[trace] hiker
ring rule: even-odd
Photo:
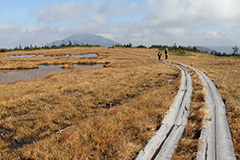
[[[158,55],[158,59],[161,60],[161,57],[162,55],[159,49]]]
[[[167,61],[168,57],[168,51],[169,53],[168,48],[166,48],[165,51],[165,58]]]

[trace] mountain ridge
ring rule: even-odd
[[[61,40],[57,40],[49,44],[50,47],[54,45],[59,46],[63,45],[61,44],[68,45],[70,41],[72,44],[85,45],[99,45],[103,47],[113,47],[111,46],[121,44],[110,39],[105,38],[101,36],[96,35],[88,33],[76,33],[66,38]]]
[[[228,54],[232,54],[233,52],[233,47],[235,47],[235,46],[196,46],[197,49],[201,51],[209,53],[214,52],[219,52],[223,54],[223,53]],[[240,47],[240,46],[237,46],[239,49]]]

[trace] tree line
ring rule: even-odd
[[[200,50],[199,50],[194,46],[195,47],[187,46],[189,47],[181,46],[177,46],[175,43],[173,46],[163,45],[152,45],[149,47],[143,46],[145,45],[140,45],[133,47],[133,45],[129,42],[128,44],[120,45],[120,44],[112,46],[114,47],[112,48],[116,47],[115,48],[119,47],[128,48],[143,48],[156,49],[165,50],[167,47],[170,51],[173,50],[178,50],[176,49],[188,51],[200,52]]]
[[[31,50],[48,49],[54,49],[72,47],[102,47],[99,45],[83,44],[79,45],[77,41],[71,42],[69,39],[68,43],[65,41],[63,41],[61,45],[58,46],[53,43],[51,46],[47,44],[40,47],[36,45],[33,46],[32,44],[24,46],[24,48],[21,44],[13,49],[8,49],[4,48],[0,49],[0,52],[16,51],[23,50],[27,51]],[[189,47],[183,46],[177,46],[175,42],[173,46],[163,45],[152,45],[149,47],[147,47],[143,45],[133,46],[130,42],[127,44],[122,45],[120,44],[114,45],[110,48],[124,47],[122,48],[150,48],[148,49],[156,48],[162,50],[163,50],[168,47],[169,51],[173,51],[173,50],[177,51],[182,54],[186,54],[186,51],[200,52],[202,51],[198,50],[194,45],[194,47],[188,46]],[[210,54],[217,56],[240,56],[238,52],[239,50],[239,48],[235,45],[233,48],[233,53],[231,54],[222,53],[214,51],[213,50]]]
[[[120,45],[121,44],[115,45],[114,44],[113,49],[114,47],[118,48],[116,47],[131,48],[149,48],[149,49],[153,48],[157,49],[164,50],[167,48],[170,50],[168,51],[174,51],[182,55],[186,54],[186,51],[199,52],[204,52],[199,50],[198,50],[196,46],[193,47],[189,46],[185,47],[187,46],[179,46],[181,45],[177,46],[174,42],[174,44],[173,46],[163,45],[152,45],[149,47],[143,46],[145,45],[140,45],[133,47],[131,43],[129,42],[128,44]],[[233,48],[233,52],[232,54],[228,54],[215,51],[212,51],[210,54],[217,56],[240,56],[239,52],[239,48],[235,45]],[[207,51],[204,53],[208,53]]]
[[[47,43],[46,45],[43,45],[40,47],[36,45],[33,46],[32,44],[24,46],[23,46],[20,44],[16,47],[12,49],[8,49],[4,48],[0,49],[0,52],[17,51],[23,50],[26,51],[34,50],[45,49],[56,49],[60,48],[75,47],[100,47],[100,45],[83,44],[81,44],[81,45],[76,42],[78,41],[74,41],[73,43],[70,41],[68,41],[68,45],[64,40],[62,44],[58,46],[53,43],[51,46]]]
[[[210,54],[217,56],[224,56],[222,57],[227,56],[227,57],[232,56],[240,56],[238,52],[239,50],[239,49],[236,45],[232,48],[233,50],[232,54],[228,54],[214,51],[213,50]]]

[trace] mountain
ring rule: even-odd
[[[234,46],[221,46],[219,47],[208,47],[215,50],[216,50],[216,51],[221,53],[232,54],[233,52],[233,47],[236,47]],[[239,49],[239,46],[238,47]]]
[[[212,51],[217,52],[219,52],[223,54],[224,53],[228,54],[232,54],[233,52],[233,47],[234,47],[236,46],[205,46],[207,47],[200,46],[196,46],[197,49],[201,51],[211,53]],[[238,45],[237,47],[240,48]]]
[[[214,51],[216,50],[214,50],[206,47],[200,46],[196,46],[197,50],[199,50],[205,52],[210,53]]]
[[[107,39],[101,36],[93,35],[95,34],[83,33],[76,33],[78,34],[74,34],[62,40],[55,41],[49,44],[49,46],[54,46],[52,45],[61,46],[63,44],[68,45],[71,40],[72,45],[73,44],[86,45],[86,44],[93,45],[99,45],[103,47],[111,47],[111,46],[119,44],[119,43],[113,41],[109,39]]]

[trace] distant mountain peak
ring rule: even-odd
[[[213,52],[218,52],[222,53],[231,54],[233,53],[233,47],[235,46],[203,46],[205,47],[201,46],[197,46],[197,49],[201,51],[210,53]]]
[[[52,45],[60,46],[65,43],[66,43],[67,46],[70,40],[72,44],[76,44],[83,45],[81,44],[87,45],[85,44],[94,45],[99,45],[103,47],[110,47],[118,44],[120,44],[112,40],[105,38],[101,36],[96,35],[88,33],[76,33],[62,40],[55,41],[49,44],[49,46],[54,46]]]

